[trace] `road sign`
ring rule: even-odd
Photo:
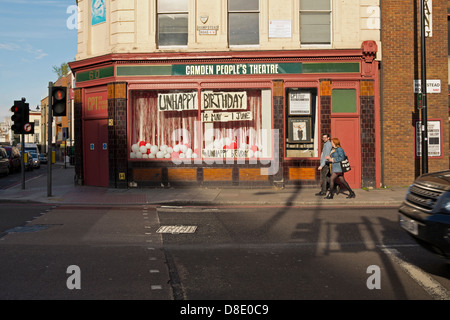
[[[26,123],[24,126],[24,130],[26,134],[27,133],[31,132],[32,128],[32,125],[30,123]]]

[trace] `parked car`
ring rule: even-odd
[[[25,152],[24,161],[24,167],[26,171],[29,171],[33,170],[33,160],[30,152]]]
[[[35,152],[30,152],[32,158],[33,168],[40,168],[40,160],[38,154]]]
[[[10,169],[10,162],[6,151],[4,148],[0,148],[0,174],[9,175]]]
[[[402,228],[406,230],[408,234],[414,238],[416,242],[429,251],[450,260],[450,170],[439,172],[424,174],[417,178],[409,188],[405,199],[399,209],[399,223]]]
[[[42,153],[40,153],[39,156],[40,163],[45,164],[47,164],[47,155]]]
[[[6,150],[10,164],[10,173],[15,172],[20,172],[21,170],[21,157],[19,149],[17,147],[9,146],[2,147]]]

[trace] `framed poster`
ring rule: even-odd
[[[295,91],[290,91],[289,94],[289,115],[295,115],[299,116],[306,115],[311,115],[311,93],[309,92]]]
[[[306,143],[311,142],[311,119],[304,117],[290,117],[288,120],[288,130],[289,134],[288,141],[291,143]]]

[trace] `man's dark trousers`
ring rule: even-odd
[[[328,164],[327,163],[320,171],[321,190],[322,193],[327,193],[329,181],[330,177],[329,178],[330,169]]]

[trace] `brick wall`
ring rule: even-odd
[[[108,121],[110,122],[108,126],[108,140],[109,174],[109,186],[114,188],[127,188],[128,165],[127,142],[127,104],[126,83],[110,83],[108,86]]]
[[[421,60],[420,54],[419,11],[419,1],[399,0],[384,0],[382,7],[382,87],[381,116],[382,138],[382,183],[387,186],[404,185],[410,184],[421,171],[421,161],[415,157],[415,138],[414,121],[420,119],[420,113],[416,107],[416,96],[413,91],[413,80],[421,78],[420,64]],[[435,158],[429,158],[429,172],[440,170],[448,168],[448,150],[449,146],[447,80],[448,65],[447,58],[447,0],[433,0],[433,37],[426,40],[427,58],[427,79],[437,79],[441,80],[442,93],[438,94],[427,94],[428,100],[428,119],[435,118],[442,119],[442,125],[441,130],[443,134],[442,149],[443,157],[439,159]]]

